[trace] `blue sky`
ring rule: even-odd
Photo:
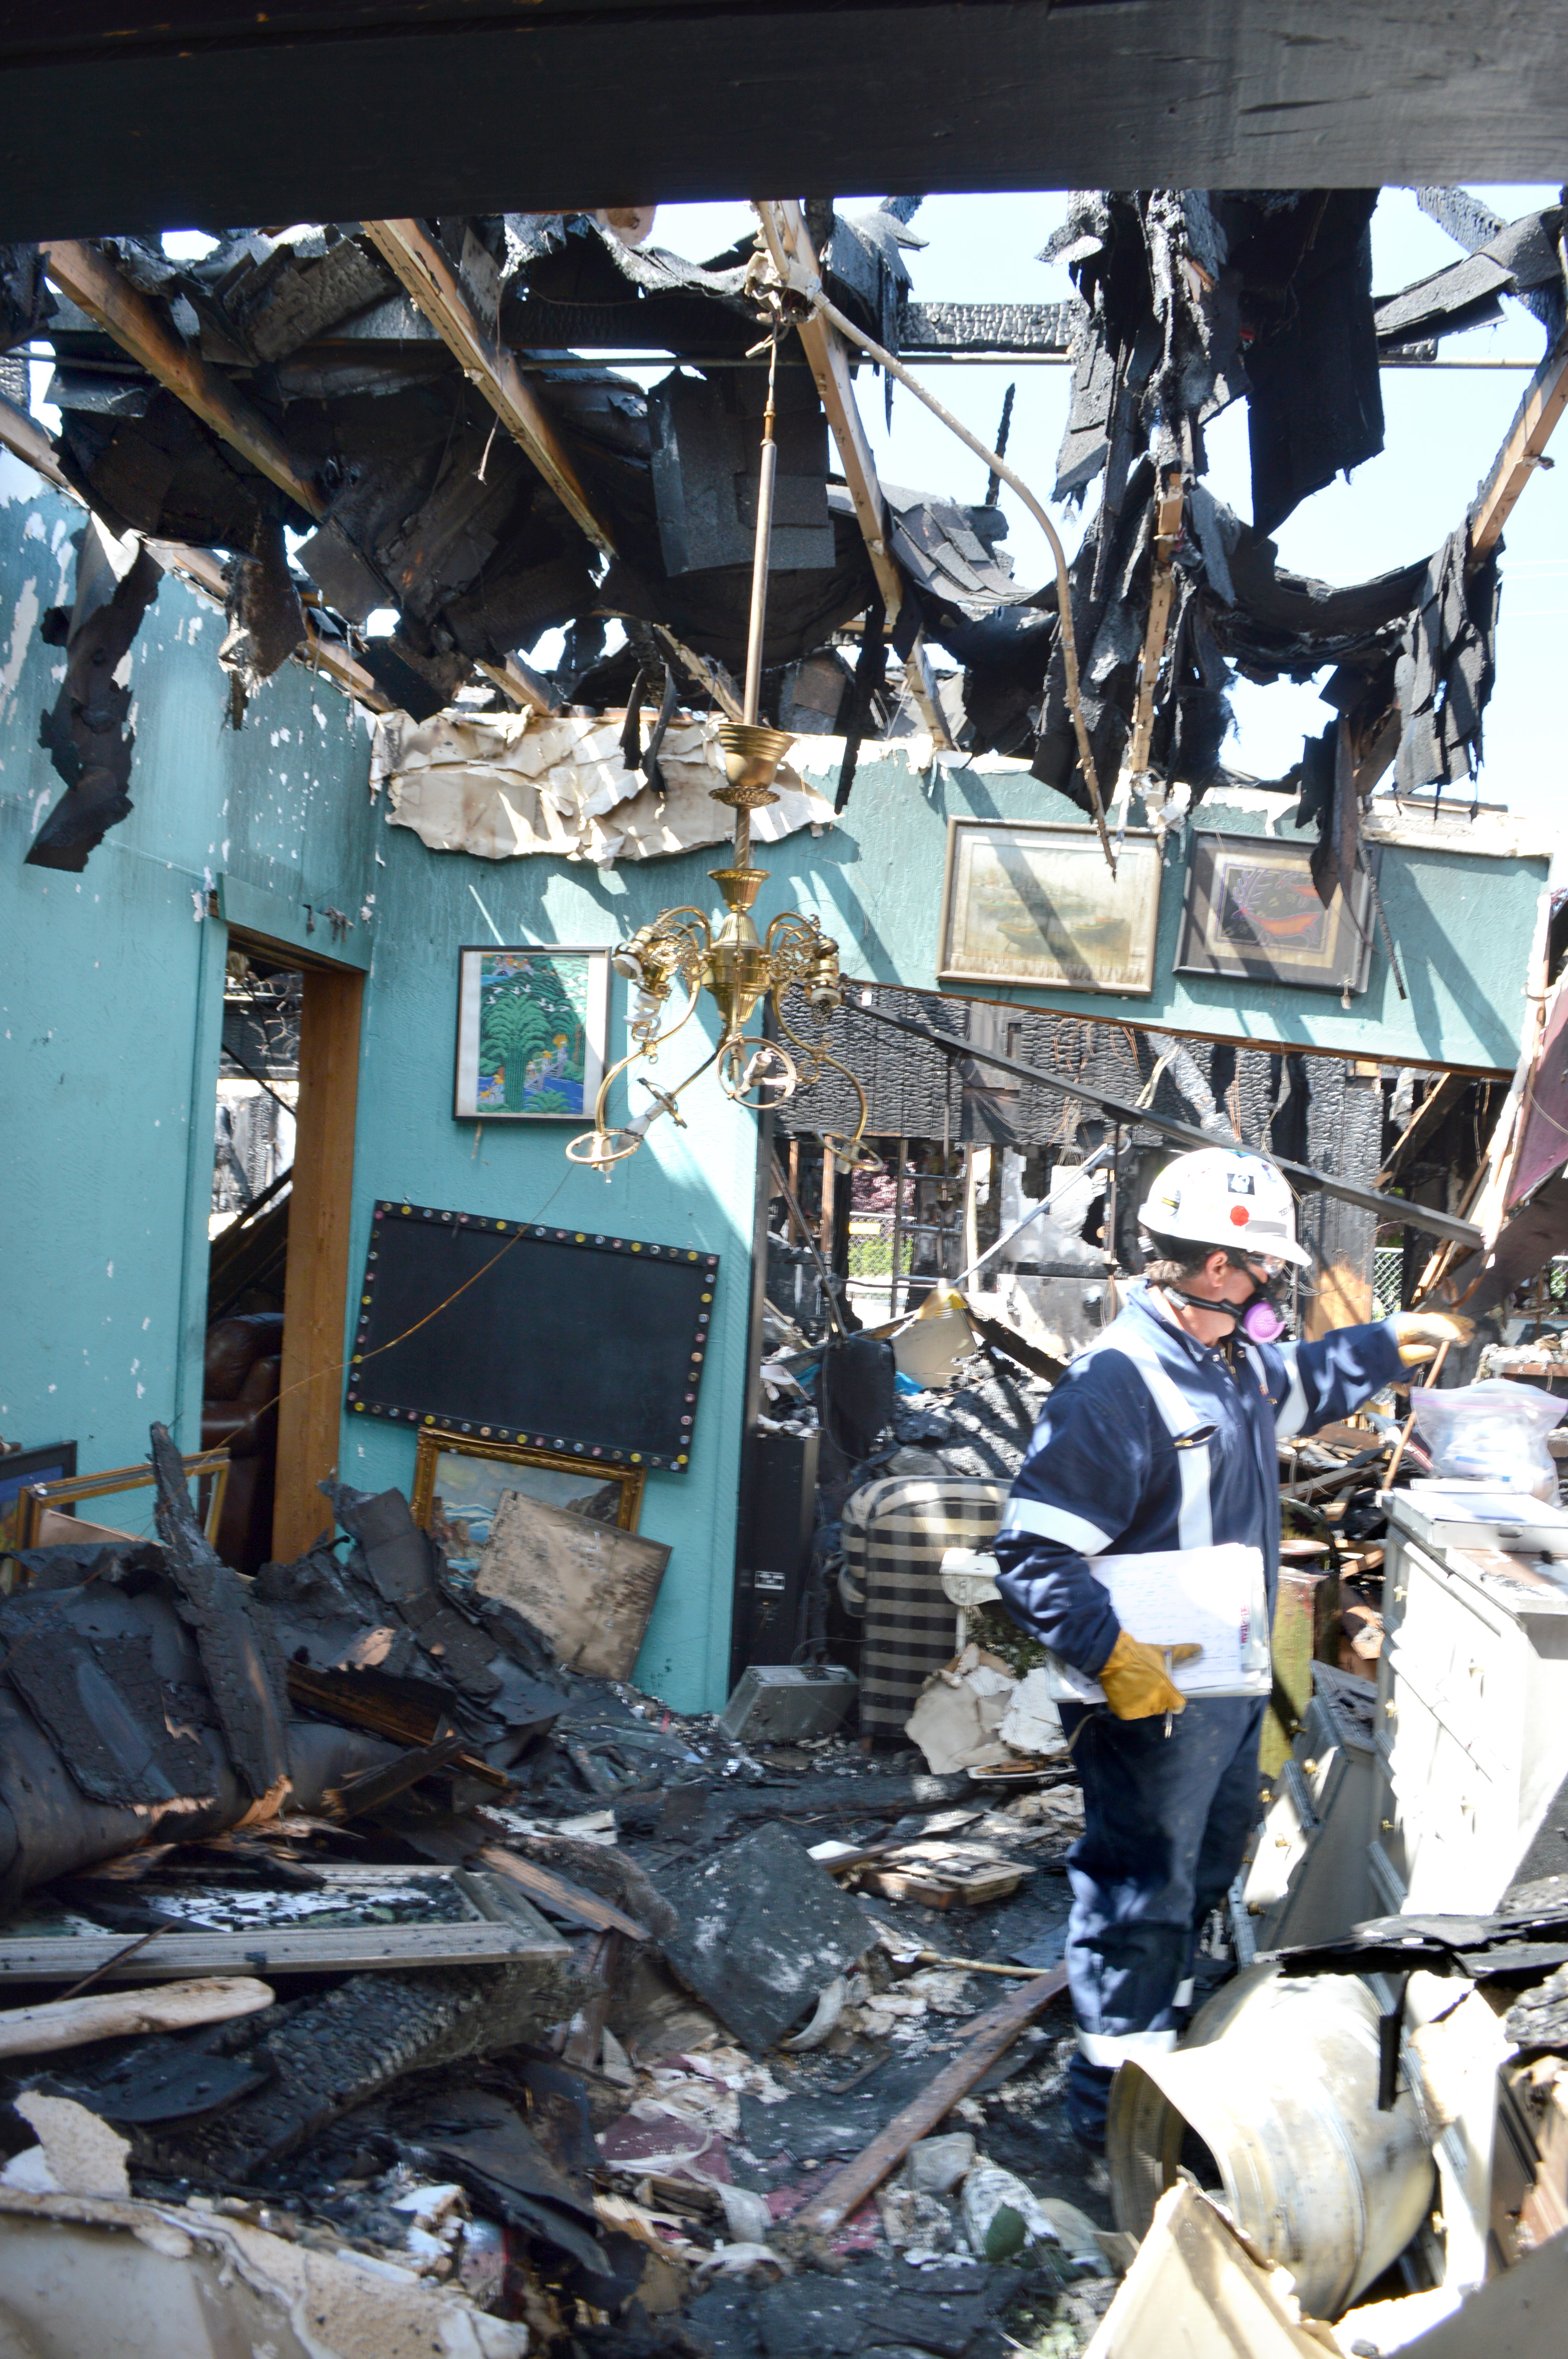
[[[1333,582],[1351,582],[1427,554],[1455,527],[1502,440],[1528,379],[1522,371],[1384,371],[1386,448],[1379,457],[1304,503],[1276,534],[1282,563]],[[1507,531],[1497,689],[1488,712],[1482,799],[1546,818],[1562,789],[1562,733],[1546,690],[1563,660],[1568,614],[1568,557],[1563,553],[1563,493],[1554,473],[1540,470],[1528,486]],[[929,245],[906,255],[917,299],[1052,301],[1073,292],[1066,271],[1034,259],[1066,210],[1065,193],[929,197],[911,225]],[[994,437],[1007,383],[1018,384],[1009,458],[1044,500],[1048,495],[1068,397],[1065,368],[1004,364],[932,367],[931,389],[979,435]],[[984,495],[984,469],[914,398],[895,388],[892,434],[884,429],[881,383],[862,374],[860,403],[879,467],[891,481],[972,499]],[[1299,756],[1302,734],[1320,729],[1328,713],[1312,685],[1236,683],[1237,725],[1224,758],[1261,777],[1277,776]],[[1411,191],[1386,190],[1373,222],[1376,291],[1386,294],[1459,257],[1461,249],[1419,211]],[[752,224],[747,204],[663,206],[651,242],[700,260],[721,250]],[[1243,516],[1250,516],[1246,414],[1239,403],[1207,429],[1210,485]],[[1539,360],[1544,333],[1522,306],[1507,301],[1502,321],[1442,344],[1443,358]],[[1004,488],[1019,579],[1044,580],[1048,562],[1043,535]],[[1557,200],[1555,188],[1476,189],[1505,219]],[[1083,516],[1054,510],[1070,554]],[[839,198],[849,212],[876,201]]]

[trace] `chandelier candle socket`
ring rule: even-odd
[[[795,739],[759,721],[776,447],[774,386],[782,312],[775,307],[770,332],[770,367],[762,449],[743,717],[719,731],[728,782],[711,796],[735,811],[730,864],[709,872],[725,907],[713,919],[692,905],[665,910],[611,955],[612,968],[635,986],[630,1026],[633,1048],[604,1077],[595,1105],[593,1127],[568,1143],[567,1157],[611,1177],[611,1166],[636,1152],[653,1122],[665,1114],[684,1128],[678,1098],[711,1067],[730,1099],[759,1109],[779,1104],[832,1067],[851,1082],[859,1103],[859,1118],[849,1136],[825,1136],[825,1145],[844,1169],[881,1167],[863,1140],[869,1108],[860,1083],[818,1038],[803,1038],[785,1014],[785,996],[798,986],[822,1032],[843,999],[837,943],[811,919],[791,910],[774,918],[762,936],[751,914],[769,872],[751,861],[751,813],[778,799],[773,782]],[[719,1012],[720,1036],[712,1052],[671,1090],[639,1076],[653,1103],[615,1127],[607,1119],[611,1093],[620,1077],[640,1062],[651,1063],[696,1011],[705,989]],[[745,1028],[764,1003],[771,1003],[773,1025],[795,1052]],[[678,984],[686,1004],[671,1005]]]

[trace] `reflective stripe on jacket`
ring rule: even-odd
[[[1132,1283],[1120,1316],[1071,1365],[1047,1399],[994,1543],[1002,1593],[1013,1618],[1086,1674],[1098,1675],[1120,1631],[1107,1592],[1087,1569],[1089,1557],[1239,1542],[1259,1547],[1264,1555],[1271,1611],[1278,1573],[1280,1522],[1276,1437],[1303,1433],[1346,1414],[1402,1373],[1390,1321],[1337,1330],[1314,1342],[1272,1346],[1240,1341],[1234,1374],[1222,1350],[1197,1343],[1156,1308],[1142,1280]]]

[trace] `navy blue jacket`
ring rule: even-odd
[[[1133,1282],[1119,1317],[1071,1365],[1046,1401],[994,1544],[1003,1597],[1013,1618],[1077,1669],[1097,1676],[1120,1631],[1106,1589],[1089,1571],[1087,1558],[1241,1542],[1263,1551],[1271,1613],[1279,1564],[1280,1509],[1276,1437],[1303,1433],[1344,1416],[1403,1373],[1390,1322],[1350,1327],[1300,1344],[1261,1345],[1239,1340],[1234,1374],[1222,1350],[1197,1343],[1155,1306],[1142,1281]]]

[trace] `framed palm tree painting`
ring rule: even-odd
[[[466,1120],[583,1120],[590,1118],[604,1068],[609,986],[609,951],[603,947],[535,946],[466,946],[460,951],[460,981],[454,1117]]]

